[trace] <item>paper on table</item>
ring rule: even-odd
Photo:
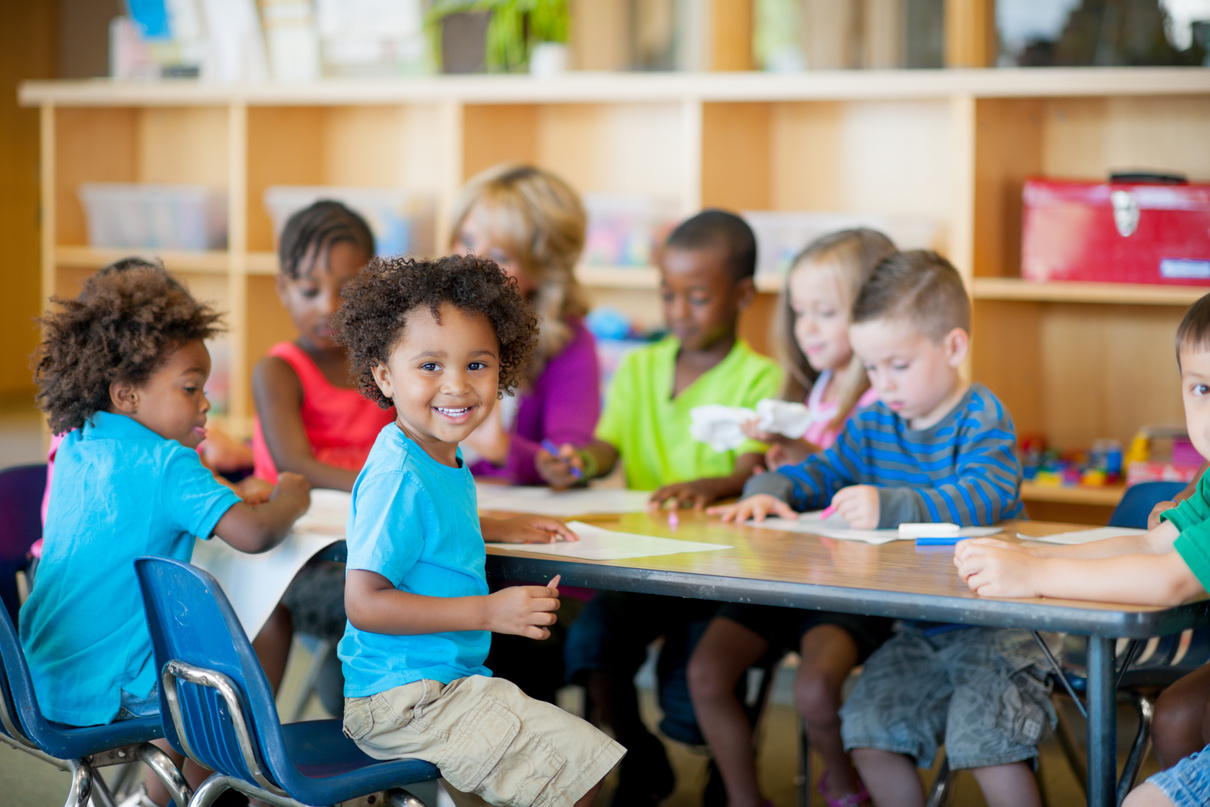
[[[1090,529],[1066,532],[1042,536],[1033,536],[1018,532],[1018,537],[1026,540],[1065,545],[1076,545],[1105,539],[1113,537],[1144,534],[1148,531],[1141,529],[1113,527],[1101,527]]]
[[[897,528],[887,529],[852,529],[843,518],[833,515],[824,520],[820,517],[823,511],[813,511],[800,514],[797,519],[772,518],[759,523],[751,520],[744,522],[744,526],[752,526],[792,532],[807,533],[840,540],[854,540],[877,545],[899,540],[914,540],[914,536],[902,539]],[[959,530],[959,535],[964,538],[990,536],[1002,532],[1001,528],[993,527],[964,527]]]
[[[282,543],[267,552],[255,555],[239,552],[218,538],[196,542],[191,563],[213,574],[221,585],[247,634],[253,638],[258,634],[298,571],[316,554],[344,538],[350,497],[347,492],[315,489],[311,493],[311,506]]]
[[[609,530],[581,522],[569,522],[567,526],[580,537],[580,541],[539,544],[488,543],[487,546],[502,549],[598,560],[615,560],[727,549],[732,548],[728,545],[663,538]]]
[[[507,486],[490,484],[477,484],[478,509],[483,510],[498,510],[523,513],[530,513],[555,517],[574,517],[595,514],[624,514],[644,511],[650,496],[648,492],[606,487],[594,487],[557,491],[544,487]]]

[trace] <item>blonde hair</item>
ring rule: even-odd
[[[540,324],[538,355],[531,372],[531,378],[540,371],[546,360],[559,354],[573,336],[567,319],[582,316],[588,311],[573,271],[585,245],[586,213],[578,194],[562,179],[543,169],[521,164],[501,164],[481,172],[468,181],[455,200],[450,246],[455,246],[464,223],[472,216],[493,241],[498,243],[514,256],[522,271],[537,281],[537,289],[531,300]]]
[[[779,361],[786,370],[781,393],[783,400],[804,401],[820,374],[812,367],[798,344],[794,331],[795,315],[791,305],[790,282],[795,273],[802,271],[826,271],[833,275],[841,291],[842,300],[846,309],[850,308],[877,264],[897,251],[892,241],[881,232],[865,227],[832,232],[813,241],[797,255],[786,277],[781,293],[774,325],[772,342]],[[853,354],[848,366],[836,379],[840,386],[837,411],[828,429],[839,429],[870,385],[860,358]]]

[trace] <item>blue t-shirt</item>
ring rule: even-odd
[[[485,547],[480,528],[473,477],[462,462],[457,469],[437,462],[392,423],[382,429],[354,486],[347,526],[347,569],[372,571],[384,577],[397,589],[413,594],[436,597],[486,596]],[[473,675],[491,675],[484,664],[490,645],[489,631],[457,631],[411,635],[390,635],[361,631],[348,622],[338,649],[345,676],[345,696],[364,697],[422,679],[446,682]]]
[[[101,725],[112,721],[119,710],[122,689],[137,697],[148,696],[157,682],[150,638],[133,560],[146,554],[189,561],[196,537],[209,538],[219,520],[240,497],[219,483],[201,463],[196,451],[164,438],[124,415],[97,411],[84,427],[68,434],[57,451],[45,529],[43,551],[31,595],[20,611],[20,634],[42,712],[51,720],[74,725]]]

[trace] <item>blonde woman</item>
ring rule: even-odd
[[[450,247],[459,254],[474,254],[490,258],[517,280],[520,293],[532,302],[540,324],[539,354],[517,399],[506,397],[483,425],[466,440],[473,452],[471,469],[476,476],[498,477],[513,484],[544,484],[536,469],[535,458],[544,443],[581,445],[590,441],[600,412],[599,374],[594,341],[582,322],[586,312],[573,271],[585,244],[586,216],[578,194],[564,181],[543,169],[507,163],[489,169],[471,178],[456,200]]]

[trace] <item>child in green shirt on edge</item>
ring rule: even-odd
[[[992,597],[1050,597],[1154,605],[1175,605],[1210,591],[1210,480],[1203,474],[1195,494],[1161,515],[1159,525],[1142,535],[1116,537],[1074,546],[1028,546],[992,539],[973,539],[958,543],[954,558],[960,576],[978,595]],[[1154,725],[1156,747],[1162,766],[1173,766],[1148,779],[1128,796],[1123,807],[1144,807],[1152,805],[1204,805],[1210,796],[1210,667],[1202,667],[1167,690],[1158,701]],[[1207,294],[1190,308],[1177,330],[1176,349],[1187,428],[1193,445],[1204,456],[1210,456],[1210,298]]]
[[[660,287],[669,336],[657,344],[627,354],[613,378],[593,440],[585,446],[563,445],[556,456],[542,450],[537,457],[538,472],[554,487],[566,487],[610,472],[621,458],[628,488],[654,491],[650,503],[700,507],[717,499],[738,495],[754,468],[762,463],[764,445],[751,440],[732,451],[718,451],[689,437],[692,408],[708,404],[754,407],[759,400],[776,396],[782,378],[778,364],[753,352],[737,335],[739,314],[753,300],[756,247],[753,232],[739,216],[720,210],[706,210],[680,224],[668,237],[660,264]],[[664,635],[660,701],[666,716],[662,726],[680,738],[700,743],[684,671],[694,638],[717,607],[715,602],[610,592],[598,594],[569,628],[565,652],[568,681],[584,684],[620,743],[633,750],[622,762],[613,804],[631,807],[655,804],[673,790],[674,779],[662,743],[641,723],[633,677],[646,657],[647,645]]]

